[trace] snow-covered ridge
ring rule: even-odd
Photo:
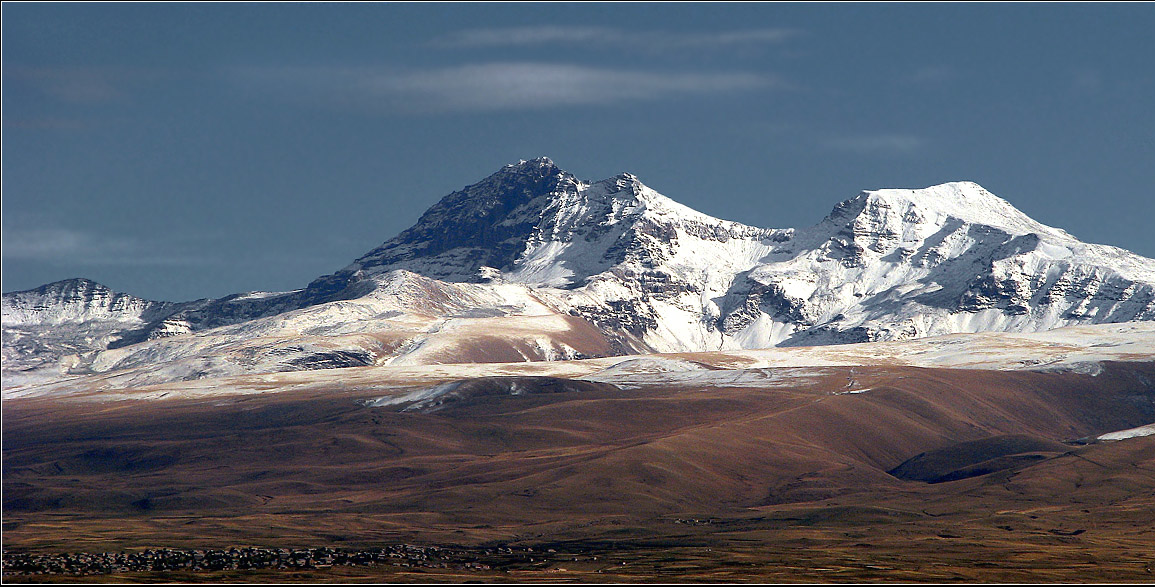
[[[161,313],[173,304],[142,299],[128,294],[115,292],[100,284],[86,279],[71,279],[48,284],[19,294],[6,294],[2,297],[4,326],[47,325],[99,321],[143,322],[151,314]]]
[[[410,228],[335,273],[318,278],[301,290],[282,293],[254,292],[179,304],[142,300],[80,279],[4,295],[4,387],[44,378],[131,371],[139,382],[345,366],[475,361],[546,360],[653,352],[687,352],[898,340],[964,332],[1038,332],[1071,325],[1155,320],[1155,261],[1109,246],[1082,243],[1064,231],[1040,224],[973,182],[954,182],[921,189],[874,189],[838,204],[822,222],[804,229],[761,228],[711,217],[660,195],[628,172],[596,182],[581,181],[545,157],[507,166],[485,179],[442,198]]]
[[[958,181],[917,189],[883,189],[866,191],[849,202],[864,201],[875,211],[869,216],[882,220],[882,225],[890,229],[906,228],[910,226],[942,226],[952,218],[971,224],[987,226],[999,229],[1015,235],[1035,233],[1061,239],[1073,239],[1070,235],[1062,231],[1039,223],[1020,211],[1005,200],[996,196],[974,182]]]

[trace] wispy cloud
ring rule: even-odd
[[[190,254],[171,251],[171,247],[163,243],[147,242],[137,237],[103,235],[86,231],[56,227],[16,228],[4,227],[2,239],[2,259],[13,261],[29,261],[54,264],[65,263],[76,263],[88,265],[195,265],[206,263],[204,259]]]
[[[4,84],[11,84],[15,87],[34,92],[45,98],[75,104],[86,104],[122,101],[145,86],[167,76],[164,72],[149,69],[110,67],[13,67],[4,69]]]
[[[879,134],[877,135],[868,135],[846,136],[825,139],[820,142],[824,147],[835,150],[867,155],[908,155],[917,153],[926,148],[929,142],[918,136],[895,134]]]
[[[765,28],[711,32],[641,31],[604,27],[567,27],[552,25],[529,26],[462,30],[435,38],[429,45],[442,48],[464,48],[469,49],[507,47],[524,47],[536,45],[586,45],[592,48],[618,48],[625,47],[661,50],[692,48],[700,49],[773,44],[781,43],[801,35],[802,31],[786,28]]]
[[[289,68],[237,71],[237,79],[247,84],[258,84],[289,96],[336,100],[400,111],[487,111],[547,108],[580,105],[604,105],[694,95],[711,95],[763,89],[786,89],[789,85],[771,74],[744,72],[651,72],[572,65],[528,62],[512,63],[500,62],[449,67],[422,71],[401,71],[366,68],[351,69]]]

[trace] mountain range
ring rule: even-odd
[[[80,278],[3,295],[3,499],[5,580],[75,579],[196,582],[299,579],[317,582],[512,581],[741,581],[1144,582],[1151,576],[1155,496],[1155,261],[1109,246],[1087,244],[1032,219],[973,182],[866,191],[839,204],[817,225],[800,229],[760,228],[714,218],[677,204],[627,174],[589,183],[539,158],[510,166],[437,202],[410,228],[344,267],[290,292],[251,292],[188,302],[150,301]]]
[[[630,173],[586,183],[542,157],[507,166],[481,181],[442,198],[410,228],[341,269],[292,292],[251,292],[189,302],[149,301],[79,278],[3,295],[3,365],[5,390],[101,373],[116,387],[239,374],[372,365],[537,361],[662,352],[688,352],[900,340],[964,332],[1035,332],[1073,325],[1155,320],[1155,261],[1115,247],[1084,243],[1063,231],[1040,224],[974,182],[953,182],[920,189],[872,189],[840,203],[819,224],[806,228],[761,228],[707,216],[655,192]]]

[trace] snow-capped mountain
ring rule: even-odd
[[[628,173],[590,184],[580,181],[544,158],[509,166],[481,182],[444,198],[421,217],[417,224],[335,274],[336,280],[402,268],[446,281],[480,281],[499,274],[503,280],[549,287],[572,288],[584,285],[592,277],[630,260],[658,261],[663,249],[675,248],[673,228],[678,227],[697,236],[716,240],[729,238],[764,239],[782,232],[755,228],[712,218],[675,202],[650,189]]]
[[[35,289],[3,296],[3,357],[6,380],[10,365],[18,365],[22,370],[57,366],[62,357],[76,356],[64,362],[63,370],[80,361],[79,356],[94,353],[113,346],[126,337],[148,336],[144,332],[150,324],[160,324],[181,305],[152,301],[113,291],[102,285],[86,279],[73,279],[48,284]]]
[[[870,190],[838,205],[820,224],[804,229],[766,229],[713,218],[665,198],[628,173],[588,184],[542,158],[512,165],[435,203],[413,226],[342,269],[294,292],[242,294],[179,304],[146,301],[79,280],[4,295],[4,370],[9,374],[137,371],[136,383],[237,373],[374,364],[562,359],[609,354],[692,351],[904,339],[956,332],[1045,330],[1073,324],[1155,320],[1155,261],[1109,246],[1085,244],[1062,231],[1038,223],[975,183],[957,182],[916,190]]]
[[[1113,247],[1083,243],[1064,232],[1038,223],[975,183],[957,182],[916,190],[871,190],[838,205],[821,224],[798,233],[793,245],[781,248],[746,275],[746,287],[734,287],[740,305],[724,313],[721,329],[741,340],[743,345],[802,344],[902,339],[952,332],[997,331],[1039,331],[1072,324],[1155,320],[1155,261]],[[780,324],[789,325],[789,333],[765,334]]]

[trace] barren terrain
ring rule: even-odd
[[[1155,436],[1096,442],[1098,436],[1155,422],[1155,362],[1113,362],[1094,375],[877,366],[759,368],[645,384],[619,377],[617,384],[530,377],[477,379],[434,402],[379,400],[413,394],[409,386],[388,393],[388,381],[264,394],[197,396],[159,401],[93,401],[85,395],[14,398],[4,401],[4,548],[7,553],[138,551],[147,548],[309,547],[372,548],[402,543],[463,549],[485,568],[451,560],[443,567],[392,566],[107,575],[102,580],[464,580],[783,580],[1150,581],[1155,551]],[[504,554],[498,548],[533,549],[537,556]]]

